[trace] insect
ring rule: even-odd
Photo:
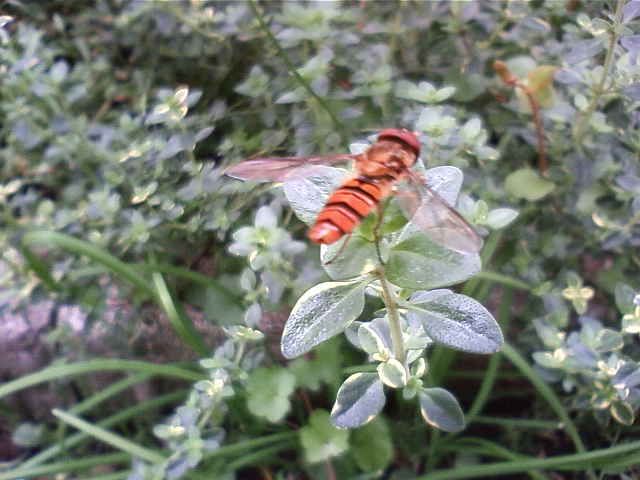
[[[469,223],[438,194],[426,185],[425,180],[411,169],[420,155],[420,143],[415,133],[405,129],[384,129],[379,134],[376,142],[361,154],[340,154],[323,156],[258,158],[244,161],[227,169],[225,173],[229,176],[243,180],[282,182],[288,179],[301,167],[316,165],[328,165],[350,161],[354,162],[354,174],[340,185],[330,196],[308,232],[309,240],[321,244],[331,244],[351,233],[366,216],[376,209],[381,213],[381,202],[390,196],[395,195],[408,218],[435,242],[450,249],[466,254],[479,252],[483,240]]]

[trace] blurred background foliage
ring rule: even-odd
[[[157,448],[160,438],[173,456],[169,462],[119,444],[125,455],[110,462],[95,442],[19,464],[70,435],[49,416],[52,406],[71,408],[116,380],[105,373],[86,383],[63,374],[56,382],[4,399],[0,449],[10,468],[35,468],[57,460],[50,472],[74,472],[65,462],[91,454],[93,478],[172,478],[204,472],[249,478],[285,478],[286,472],[304,472],[311,478],[346,478],[386,471],[387,478],[408,478],[455,464],[463,475],[477,464],[571,453],[571,449],[607,451],[637,434],[632,425],[640,403],[640,284],[638,280],[640,235],[640,1],[296,2],[106,0],[85,2],[7,0],[0,11],[0,309],[4,313],[2,345],[9,359],[0,369],[3,380],[17,379],[48,364],[63,366],[101,356],[162,362],[200,359],[208,384],[196,383],[188,397],[182,383],[127,378],[138,386],[91,415],[96,421],[118,410],[118,401],[147,403],[183,389],[160,406],[114,427],[123,436]],[[251,156],[341,152],[370,138],[382,127],[412,127],[421,132],[426,165],[455,165],[465,172],[464,196],[457,206],[480,229],[502,227],[514,219],[509,207],[520,211],[513,225],[490,236],[483,257],[485,270],[463,287],[497,311],[513,356],[536,364],[535,370],[503,368],[498,363],[435,349],[428,375],[433,383],[451,382],[467,408],[482,391],[484,411],[464,433],[442,438],[392,404],[384,418],[350,434],[331,430],[322,411],[307,414],[304,407],[329,408],[345,367],[361,358],[343,343],[283,367],[277,341],[288,311],[302,292],[324,277],[316,249],[303,242],[304,225],[293,217],[278,189],[235,182],[221,176],[225,167]],[[550,382],[577,425],[579,442],[547,410],[548,392],[528,375]],[[594,459],[592,465],[633,479],[638,447]],[[284,417],[301,428],[300,445],[288,433]],[[239,442],[237,451],[210,457],[226,442]],[[263,351],[244,348],[259,339],[254,327],[265,335]],[[494,417],[527,417],[531,425],[508,422]],[[115,467],[138,457],[130,473]],[[244,384],[240,396],[230,397],[233,382]],[[264,444],[241,443],[264,435]]]

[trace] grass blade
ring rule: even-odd
[[[127,453],[134,457],[144,460],[151,463],[160,463],[164,461],[164,457],[158,453],[128,440],[121,436],[93,424],[60,409],[53,409],[53,415],[70,425],[102,442],[106,443],[117,449]]]
[[[0,386],[0,398],[37,384],[62,378],[96,372],[112,371],[131,372],[140,372],[152,375],[175,377],[190,381],[204,380],[205,374],[171,365],[162,365],[140,361],[113,359],[94,359],[92,360],[63,365],[55,365],[17,379]]]
[[[155,289],[156,297],[159,303],[165,312],[174,330],[182,340],[201,356],[205,356],[208,350],[198,333],[190,317],[184,311],[179,304],[175,302],[164,279],[161,274],[156,272],[152,274],[152,278]]]

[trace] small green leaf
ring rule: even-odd
[[[248,379],[246,387],[247,397],[247,406],[250,412],[258,417],[262,417],[273,423],[280,421],[288,412],[290,408],[289,396],[293,393],[295,386],[295,376],[290,372],[282,368],[275,367],[273,368],[259,368],[252,371]]]
[[[599,353],[604,353],[613,351],[621,349],[624,345],[624,342],[622,334],[616,331],[610,329],[604,328],[598,332],[596,336],[595,341],[594,349]]]
[[[376,354],[382,352],[386,349],[383,338],[378,333],[369,323],[364,323],[358,328],[357,334],[360,348],[370,355]]]
[[[378,374],[383,383],[388,386],[394,388],[402,388],[407,384],[408,378],[407,372],[404,366],[396,359],[393,358],[385,362],[380,363],[377,368]]]
[[[561,331],[553,325],[541,319],[534,319],[533,322],[537,335],[543,343],[545,347],[553,349],[558,348],[564,343],[565,333]]]
[[[559,369],[563,368],[566,358],[566,353],[561,349],[557,349],[553,352],[535,352],[531,355],[536,363],[545,368],[552,369]]]
[[[28,422],[24,422],[19,425],[13,433],[12,438],[13,443],[18,446],[28,448],[34,447],[40,444],[43,441],[44,425]]]
[[[490,211],[485,222],[484,223],[491,228],[495,230],[500,229],[505,227],[515,220],[518,215],[518,211],[508,208],[498,208]]]
[[[334,280],[342,280],[359,276],[376,268],[378,264],[376,249],[374,244],[359,235],[355,234],[342,240],[330,245],[321,245],[321,260],[328,275]],[[347,244],[345,248],[344,245],[345,240]]]
[[[334,425],[341,428],[355,428],[363,425],[367,423],[377,416],[383,408],[386,401],[383,390],[383,386],[376,373],[356,373],[347,378],[339,389],[336,400],[331,413],[331,419]]]
[[[634,300],[636,296],[637,292],[633,288],[628,285],[623,283],[618,283],[615,288],[615,299],[616,305],[620,313],[624,314],[633,312],[635,308]]]
[[[379,417],[370,423],[353,431],[351,438],[351,452],[355,461],[360,469],[366,472],[371,472],[384,470],[389,464],[393,458],[393,446],[390,432],[387,423],[383,417]]]
[[[442,388],[425,388],[419,394],[419,399],[422,416],[427,423],[441,430],[449,432],[457,432],[463,430],[465,426],[464,414],[456,398],[449,392]]]
[[[435,290],[428,292],[417,292],[411,297],[409,306],[408,319],[420,322],[428,336],[436,342],[466,352],[487,354],[497,352],[501,347],[504,341],[501,329],[489,311],[472,298],[446,290]]]
[[[624,425],[628,426],[633,424],[635,420],[634,411],[631,405],[625,402],[621,401],[616,401],[611,404],[610,411],[615,420]]]
[[[552,192],[555,188],[555,184],[552,182],[539,176],[534,170],[527,168],[523,168],[515,171],[508,175],[505,181],[505,190],[515,197],[531,201],[536,201],[543,198]]]
[[[371,278],[342,282],[326,282],[313,287],[303,294],[294,307],[285,325],[281,341],[281,348],[283,355],[287,358],[294,358],[307,352],[320,343],[340,333],[353,321],[360,315],[364,307],[364,293],[366,285],[370,282]]]
[[[302,388],[306,388],[313,391],[319,390],[322,384],[335,385],[341,374],[341,355],[338,338],[334,338],[321,344],[314,352],[314,357],[312,360],[305,358],[299,358],[289,363],[289,370],[296,376],[296,385]]]
[[[323,410],[315,410],[310,417],[308,425],[300,429],[300,438],[304,451],[306,460],[310,463],[317,463],[342,454],[349,448],[349,431],[336,428],[329,422],[329,413]]]

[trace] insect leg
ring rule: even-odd
[[[382,225],[384,214],[385,209],[389,200],[389,198],[377,204],[377,217],[376,223],[373,229],[374,240],[376,249],[376,252],[381,265],[385,263],[382,258],[379,245],[380,241],[380,229]]]
[[[335,261],[343,252],[347,245],[352,235],[350,232],[349,234],[347,234],[345,239],[338,251],[329,261],[323,263],[323,265],[328,265]]]

